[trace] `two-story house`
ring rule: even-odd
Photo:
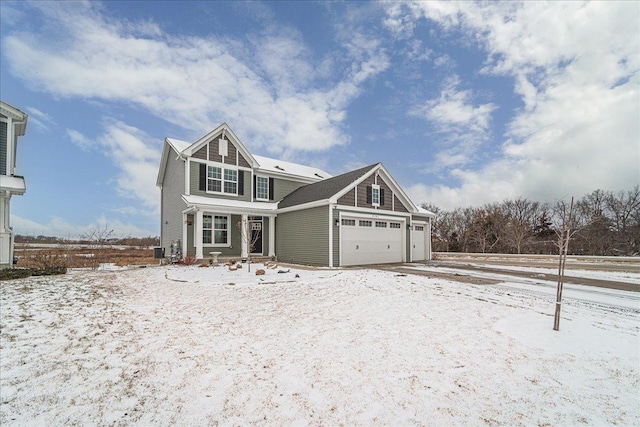
[[[206,260],[213,251],[225,256],[244,258],[249,254],[276,257],[279,261],[330,267],[425,260],[431,257],[431,220],[435,215],[415,205],[380,162],[337,176],[332,176],[319,169],[251,154],[227,124],[223,124],[193,143],[166,137],[157,182],[161,190],[161,245],[167,254],[179,247],[183,254]]]
[[[10,225],[10,200],[13,195],[21,195],[25,193],[26,189],[24,178],[15,174],[17,145],[18,137],[25,134],[28,116],[16,108],[0,100],[0,268],[8,268],[13,266],[14,242],[12,229]]]

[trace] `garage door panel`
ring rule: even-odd
[[[367,220],[360,218],[356,218],[355,225],[342,225],[340,234],[341,243],[341,265],[345,266],[350,265],[360,265],[382,263],[402,262],[403,258],[403,249],[402,228],[389,228],[388,222],[384,222],[385,227],[380,224],[376,227],[376,221]],[[361,226],[359,221],[367,221],[372,226]]]

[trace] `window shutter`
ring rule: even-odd
[[[238,181],[237,186],[238,184],[238,195],[244,195],[244,171],[240,171],[242,170],[238,171]]]
[[[372,204],[372,188],[371,186],[367,186],[366,189],[366,203],[368,204]]]
[[[273,178],[269,178],[268,184],[269,186],[269,200],[274,200],[274,180]]]
[[[200,162],[199,167],[199,190],[202,191],[206,191],[207,177],[207,168],[206,164]]]
[[[253,175],[253,198],[256,199],[257,195],[257,191],[256,186],[257,188],[257,182],[256,175]]]
[[[380,188],[379,198],[380,200],[380,206],[384,206],[385,204],[385,193],[383,188]]]

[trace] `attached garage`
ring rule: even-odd
[[[404,262],[405,234],[406,223],[405,219],[392,219],[342,215],[340,222],[340,266],[346,266],[400,262]]]

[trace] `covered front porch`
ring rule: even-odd
[[[236,257],[242,259],[258,256],[275,257],[275,233],[276,203],[261,203],[222,199],[211,199],[199,196],[183,196],[187,207],[183,212],[183,241],[185,245],[184,251],[186,255],[194,257],[199,260],[212,258],[216,254],[221,257]]]

